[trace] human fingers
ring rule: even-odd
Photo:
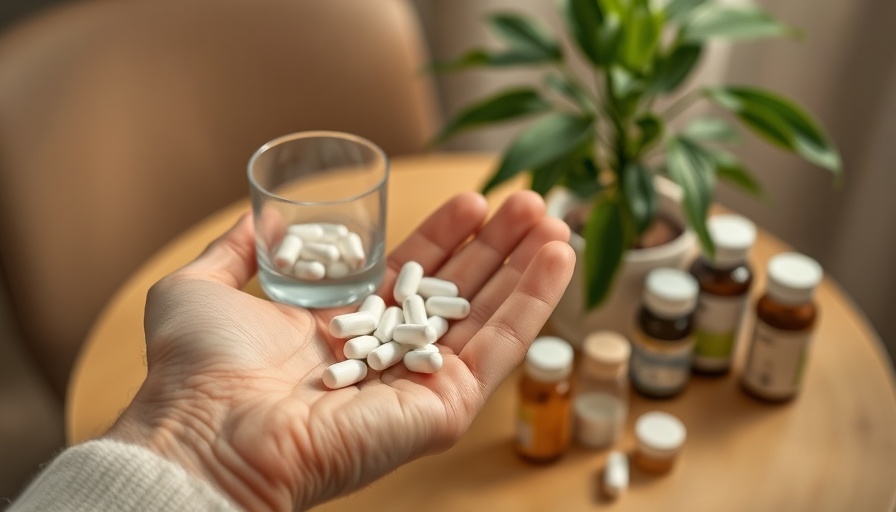
[[[561,220],[546,216],[534,227],[529,232],[511,254],[507,261],[489,280],[478,294],[472,298],[470,316],[453,324],[450,330],[439,342],[453,350],[455,354],[460,352],[466,344],[492,316],[514,289],[524,272],[540,249],[545,245],[554,241],[568,242],[569,236],[569,226]]]
[[[544,202],[538,194],[530,191],[520,191],[510,196],[474,238],[455,255],[436,273],[436,277],[448,280],[457,284],[461,296],[469,298],[475,296],[493,273],[498,269],[526,235],[544,216]]]
[[[255,273],[257,267],[254,236],[251,213],[244,213],[233,227],[214,241],[194,260],[175,273],[188,274],[205,280],[218,282],[237,289],[244,287]]]
[[[497,387],[522,360],[531,344],[556,306],[572,275],[576,255],[566,242],[550,242],[541,248],[523,273],[513,291],[491,317],[461,351],[459,357],[467,366],[479,384],[483,400],[491,394]]]
[[[387,301],[392,300],[392,291],[397,273],[406,262],[413,260],[421,264],[427,275],[434,273],[457,249],[460,245],[479,229],[488,212],[488,207],[483,195],[471,192],[466,192],[453,197],[425,220],[420,225],[415,231],[390,254],[387,260],[387,270],[382,283],[377,293]]]

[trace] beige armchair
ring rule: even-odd
[[[427,60],[414,13],[403,0],[102,0],[77,3],[48,13],[13,30],[0,39],[0,263],[13,311],[24,340],[56,391],[61,395],[79,346],[97,313],[119,284],[158,247],[211,212],[247,194],[245,164],[256,147],[281,134],[312,129],[351,131],[371,139],[392,155],[420,151],[437,127],[434,94],[423,68]]]

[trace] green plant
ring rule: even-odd
[[[437,64],[435,69],[451,71],[476,67],[544,66],[544,88],[522,87],[504,91],[467,107],[445,125],[435,142],[441,142],[464,130],[531,115],[542,116],[510,143],[483,193],[524,171],[531,173],[531,188],[544,195],[555,185],[563,185],[592,203],[583,234],[586,241],[586,297],[590,308],[605,299],[625,252],[652,222],[658,209],[653,175],[665,174],[682,188],[685,218],[708,254],[715,252],[705,224],[717,179],[726,180],[753,194],[762,194],[755,176],[724,146],[736,142],[738,130],[722,118],[702,117],[675,131],[667,123],[699,100],[709,100],[765,140],[839,176],[842,168],[838,152],[818,126],[799,106],[769,91],[750,86],[707,86],[681,94],[667,109],[657,111],[656,99],[677,92],[696,66],[707,42],[713,39],[744,40],[795,35],[797,31],[781,23],[757,6],[724,6],[711,0],[672,0],[661,6],[648,0],[566,0],[565,27],[594,74],[579,77],[570,69],[559,41],[532,20],[515,13],[492,14],[487,22],[507,47],[498,51],[474,49],[452,62]]]

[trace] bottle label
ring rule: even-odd
[[[736,297],[722,297],[705,294],[700,295],[696,320],[694,359],[693,363],[695,368],[709,371],[724,370],[730,367],[740,323],[747,303],[747,295]]]
[[[632,344],[633,349],[630,365],[630,371],[633,382],[637,387],[651,394],[662,395],[671,395],[680,391],[686,384],[690,376],[694,342],[693,338],[689,337],[684,340],[673,342],[667,342],[659,341],[639,333],[636,338],[636,342]]]
[[[617,397],[605,392],[595,391],[581,394],[576,397],[573,404],[576,420],[576,434],[579,442],[589,447],[596,448],[608,447],[618,438],[624,427],[624,422],[626,414],[626,405]]]
[[[800,386],[808,348],[812,334],[811,330],[795,331],[786,331],[774,328],[757,318],[751,350],[744,369],[743,382],[750,389],[770,399],[778,399],[787,398],[796,393]]]

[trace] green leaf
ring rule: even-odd
[[[612,198],[603,193],[595,199],[584,230],[585,247],[586,300],[588,308],[593,308],[605,300],[611,288],[612,283],[622,262],[625,251],[629,245],[629,235],[625,225],[623,207],[617,198]]]
[[[453,119],[444,126],[441,132],[436,138],[434,143],[440,143],[462,131],[491,123],[503,121],[549,110],[553,107],[533,89],[524,88],[505,91],[471,105],[462,111]]]
[[[587,92],[581,87],[565,76],[555,73],[549,73],[545,80],[546,85],[551,89],[556,91],[563,96],[571,101],[585,112],[592,113],[596,112],[596,107]]]
[[[715,150],[711,152],[715,167],[716,176],[720,179],[730,183],[757,197],[762,197],[763,193],[762,186],[750,171],[732,154],[723,150]]]
[[[599,171],[594,161],[589,145],[586,144],[574,158],[571,166],[559,182],[581,199],[589,199],[604,189],[599,180]]]
[[[623,24],[621,48],[621,61],[626,68],[635,73],[643,73],[653,61],[660,38],[664,20],[662,11],[655,13],[651,11],[648,0],[634,0],[627,14],[622,20]]]
[[[499,167],[483,188],[483,194],[524,170],[537,168],[555,161],[582,143],[586,139],[591,137],[593,123],[593,119],[568,113],[552,113],[539,120],[522,132],[511,144],[504,154]]]
[[[567,0],[565,6],[566,20],[573,37],[581,50],[595,66],[600,67],[604,63],[603,58],[600,31],[604,21],[604,16],[598,0]]]
[[[621,118],[626,118],[632,115],[637,109],[638,103],[644,91],[644,84],[634,75],[621,66],[612,65],[609,70],[609,75],[612,86],[612,93],[615,100],[614,104]]]
[[[450,72],[479,67],[497,67],[530,66],[550,63],[554,61],[540,52],[531,52],[515,50],[496,52],[491,52],[481,49],[473,49],[452,61],[434,63],[430,68],[435,72]]]
[[[687,19],[692,12],[706,2],[706,0],[671,0],[664,9],[669,20],[675,22],[681,22]]]
[[[714,255],[714,247],[706,226],[706,218],[712,201],[715,183],[713,163],[698,147],[685,139],[674,137],[667,142],[666,166],[669,175],[683,190],[683,207],[686,218],[698,237],[705,253],[711,257]]]
[[[651,113],[647,113],[638,118],[635,122],[638,127],[640,132],[640,136],[638,140],[635,154],[639,154],[648,149],[652,144],[656,142],[662,133],[663,129],[663,122],[661,118]]]
[[[637,229],[638,234],[643,233],[651,223],[656,213],[657,207],[657,197],[652,174],[646,167],[637,163],[629,165],[623,172],[622,188]]]
[[[678,88],[690,74],[698,61],[702,51],[702,46],[698,44],[686,44],[676,47],[670,55],[659,59],[655,65],[654,75],[650,87],[650,92],[671,92]]]
[[[722,119],[710,117],[693,119],[683,130],[683,134],[691,139],[723,143],[727,143],[736,142],[739,138],[739,134],[735,128]]]
[[[503,39],[511,49],[522,53],[541,54],[547,59],[554,61],[562,60],[562,53],[557,43],[529,19],[519,15],[510,13],[500,13],[490,17],[489,22],[499,37]]]
[[[770,92],[750,87],[717,87],[708,89],[707,93],[715,103],[737,115],[741,121],[759,135],[782,148],[795,152],[810,162],[832,172],[839,177],[841,173],[841,160],[837,149],[832,145],[814,120],[798,106],[785,99]]]
[[[694,12],[690,22],[684,28],[684,40],[692,42],[700,42],[714,38],[722,38],[732,40],[747,40],[798,35],[797,31],[781,23],[764,10],[754,5],[734,6],[710,3],[701,7],[698,11]]]

